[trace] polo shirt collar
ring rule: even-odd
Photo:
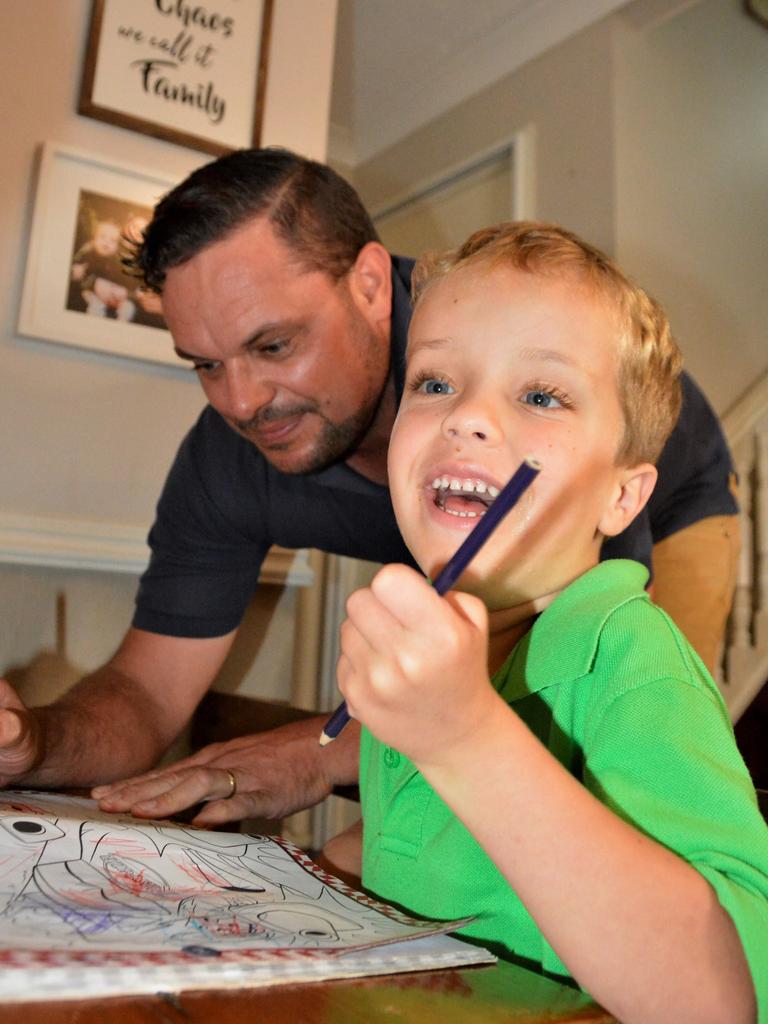
[[[615,609],[632,600],[645,596],[644,588],[648,578],[648,570],[639,563],[624,559],[612,559],[600,563],[566,587],[538,617],[530,631],[520,640],[496,676],[499,692],[508,703],[550,686],[570,682],[588,674],[592,669],[602,629],[608,617]]]

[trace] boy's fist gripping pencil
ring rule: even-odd
[[[500,522],[517,503],[541,469],[541,464],[529,455],[521,464],[482,517],[434,581],[434,588],[441,597],[450,590]],[[324,727],[319,740],[321,746],[327,745],[340,734],[350,719],[346,702],[342,702],[329,719]]]

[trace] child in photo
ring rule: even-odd
[[[416,267],[406,386],[389,448],[389,483],[401,532],[425,575],[434,579],[524,458],[532,455],[543,467],[535,482],[473,560],[453,591],[441,599],[419,572],[392,564],[349,600],[337,676],[351,714],[362,721],[363,884],[377,895],[430,918],[476,917],[461,933],[521,964],[575,982],[625,1024],[748,1024],[768,1021],[768,834],[717,687],[682,634],[646,594],[647,571],[632,560],[598,561],[601,541],[624,530],[647,502],[656,481],[655,461],[679,413],[681,358],[662,309],[600,252],[557,226],[520,223],[479,231],[457,250]]]
[[[113,315],[118,320],[129,321],[133,319],[136,307],[124,282],[126,276],[121,264],[120,249],[122,229],[116,221],[109,219],[100,219],[95,222],[92,236],[74,255],[71,273],[72,280],[78,283],[87,314],[97,316]]]

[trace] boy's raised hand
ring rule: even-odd
[[[352,717],[360,719],[382,743],[393,746],[418,765],[441,763],[461,742],[474,737],[499,698],[490,684],[487,667],[488,626],[485,605],[475,597],[454,591],[441,598],[418,572],[403,565],[387,565],[377,574],[370,587],[354,593],[347,602],[348,618],[341,628],[341,652],[337,669],[338,681]]]

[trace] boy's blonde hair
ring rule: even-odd
[[[678,418],[681,401],[679,377],[682,359],[663,309],[644,291],[629,280],[613,261],[596,248],[558,225],[532,222],[516,222],[501,224],[476,231],[459,248],[442,253],[425,255],[415,266],[412,282],[413,301],[416,306],[430,284],[459,269],[484,262],[492,266],[510,266],[516,269],[542,275],[569,274],[611,302],[618,315],[619,345],[618,391],[624,418],[624,434],[617,452],[617,463],[627,465],[656,461]]]

